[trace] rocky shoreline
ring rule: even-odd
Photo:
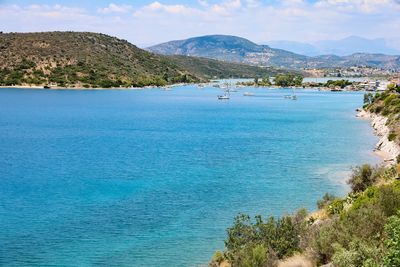
[[[386,124],[388,118],[381,115],[374,114],[363,109],[358,109],[356,117],[370,120],[371,125],[375,131],[375,133],[379,138],[379,140],[375,147],[374,152],[383,159],[385,165],[391,165],[397,163],[397,157],[400,153],[400,147],[397,143],[393,141],[389,141],[390,128]]]

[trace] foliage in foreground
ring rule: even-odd
[[[303,220],[306,213],[300,213],[294,217],[286,216],[277,219],[270,217],[264,221],[261,216],[256,216],[254,221],[247,215],[242,214],[236,217],[234,225],[227,230],[228,237],[225,243],[227,249],[225,255],[228,260],[232,263],[232,266],[264,266],[267,262],[272,262],[276,259],[281,259],[285,257],[293,255],[293,253],[299,250],[299,235],[304,227]]]
[[[344,198],[337,198],[330,194],[326,194],[322,200],[317,203],[326,217],[322,218],[308,214],[303,210],[292,216],[286,216],[279,218],[270,217],[264,221],[261,216],[256,216],[254,221],[247,215],[240,215],[236,217],[233,226],[228,228],[224,252],[219,254],[219,262],[226,260],[233,266],[276,266],[278,260],[287,258],[296,253],[301,253],[306,256],[315,264],[321,265],[331,263],[338,267],[359,266],[400,266],[400,183],[397,179],[399,175],[395,167],[387,168],[362,165],[354,169],[349,181],[352,191]]]

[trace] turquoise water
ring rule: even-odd
[[[350,166],[365,162],[377,162],[371,151],[377,141],[367,121],[355,119],[354,109],[362,105],[362,94],[304,91],[298,92],[298,102],[282,98],[289,90],[245,89],[256,93],[257,97],[243,97],[242,92],[233,94],[230,102],[216,100],[217,89],[209,88],[201,90],[188,86],[167,91],[155,90],[128,91],[68,91],[1,89],[0,95],[0,266],[37,266],[50,265],[73,266],[195,266],[206,264],[216,249],[222,249],[225,230],[239,212],[268,215],[280,215],[291,212],[300,207],[315,209],[315,202],[327,191],[342,195],[348,190],[344,180]]]

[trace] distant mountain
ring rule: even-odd
[[[308,56],[316,56],[325,54],[327,53],[322,53],[317,47],[311,44],[293,41],[287,41],[281,40],[283,41],[270,41],[265,44],[269,46],[272,48],[281,49]]]
[[[377,39],[368,39],[360,37],[355,36],[351,36],[340,40],[334,40],[320,41],[315,43],[314,45],[321,53],[326,54],[333,54],[341,56],[345,56],[357,53],[382,54],[393,55],[400,55],[400,51],[396,50],[392,48],[387,45],[385,40],[381,38]]]
[[[294,69],[309,68],[321,68],[348,67],[358,65],[370,66],[388,69],[400,69],[399,56],[385,55],[381,53],[357,53],[346,56],[328,55],[308,56],[287,51],[287,50],[272,48],[267,45],[259,45],[240,37],[224,35],[211,35],[207,36],[196,37],[184,40],[172,41],[147,48],[148,50],[158,54],[171,55],[182,55],[211,58],[226,61],[264,66]],[[295,43],[298,49],[313,54],[317,53],[313,47],[300,43]],[[357,44],[356,38],[351,38],[343,41],[343,44]],[[291,43],[286,43],[287,47]],[[374,47],[378,50],[379,46]]]
[[[222,62],[210,59],[204,59],[185,57],[157,55],[141,49],[124,40],[102,34],[83,32],[43,32],[39,33],[0,33],[0,85],[13,85],[32,84],[36,85],[57,84],[57,86],[95,87],[139,86],[154,85],[161,85],[182,82],[189,82],[204,81],[209,78],[244,77],[252,77],[276,73],[274,69],[247,65]]]
[[[158,54],[169,55],[180,55],[202,57],[232,62],[266,66],[297,68],[298,62],[304,62],[307,57],[283,50],[270,48],[269,46],[256,44],[246,39],[240,37],[224,35],[210,35],[208,36],[197,37],[184,40],[172,41],[147,48],[150,51]]]
[[[338,40],[329,40],[319,41],[312,44],[292,41],[272,41],[265,43],[271,47],[288,50],[297,53],[309,56],[315,56],[328,54],[332,54],[340,56],[346,56],[357,53],[385,54],[390,55],[400,55],[400,51],[390,47],[383,38],[373,39],[368,39],[356,36],[351,36],[346,38]]]

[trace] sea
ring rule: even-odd
[[[194,85],[185,85],[166,90],[159,89],[133,90],[60,90],[0,89],[0,266],[206,266],[215,251],[223,249],[227,228],[232,225],[234,217],[241,213],[265,216],[280,216],[292,213],[303,207],[311,211],[316,210],[316,203],[327,191],[341,197],[349,191],[347,180],[352,167],[365,163],[377,164],[380,160],[372,152],[377,140],[368,121],[355,118],[355,109],[363,105],[363,92],[323,92],[312,90],[296,90],[297,101],[283,97],[294,93],[291,89],[264,89],[248,87],[230,93],[230,100],[218,100],[220,89],[212,87],[201,88]],[[253,93],[253,96],[242,96],[245,91]]]

